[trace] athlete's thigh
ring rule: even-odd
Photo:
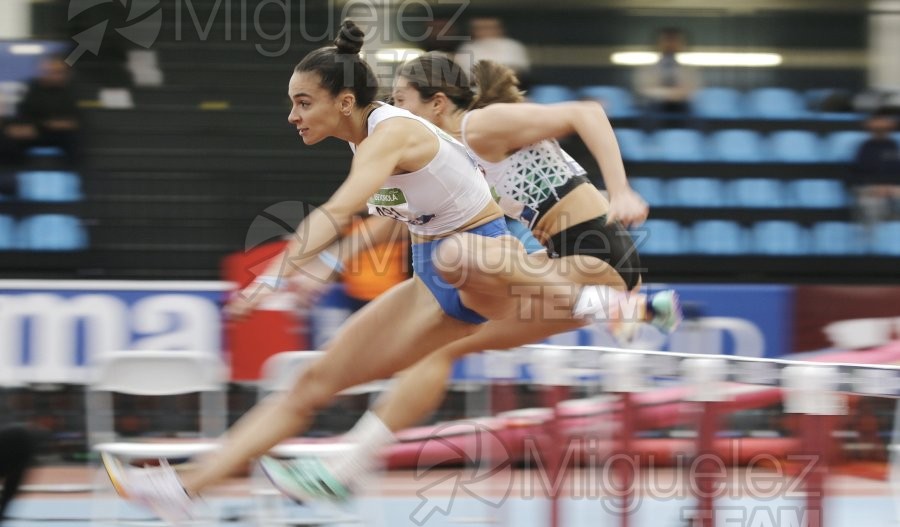
[[[461,338],[473,332],[478,326],[459,321],[445,315],[427,288],[417,279],[413,278],[393,288],[371,302],[350,318],[340,332],[326,347],[326,354],[318,366],[319,374],[331,376],[330,381],[339,390],[374,380],[386,378],[418,361],[431,352],[456,339]]]

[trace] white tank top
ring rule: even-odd
[[[587,174],[585,170],[553,139],[546,139],[520,149],[499,162],[489,162],[479,157],[465,140],[467,121],[472,112],[468,112],[464,115],[461,125],[461,138],[469,152],[484,169],[487,181],[498,196],[498,202],[505,214],[533,227],[537,220],[539,204],[552,197],[559,199],[556,189],[573,177]]]
[[[483,172],[462,144],[429,122],[405,110],[381,103],[368,117],[368,134],[373,133],[374,128],[384,120],[400,117],[416,120],[426,126],[439,140],[439,149],[434,158],[424,167],[416,171],[390,176],[382,188],[368,200],[369,213],[406,222],[412,234],[432,236],[447,234],[457,230],[468,222],[484,209],[493,198]],[[351,149],[355,152],[357,145],[350,143]]]

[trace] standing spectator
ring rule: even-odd
[[[470,72],[472,68],[478,61],[487,60],[507,66],[515,72],[523,89],[527,87],[527,81],[530,70],[530,61],[525,46],[520,42],[507,36],[501,19],[493,17],[481,17],[470,20],[470,30],[471,40],[462,44],[457,51],[454,61],[462,67],[463,71]]]
[[[9,122],[0,110],[0,197],[6,195],[13,196],[16,192],[16,184],[12,168],[17,163],[19,156],[17,149],[16,141],[7,135],[7,130]]]
[[[696,68],[680,64],[675,56],[685,48],[686,38],[682,30],[675,28],[663,28],[657,34],[657,46],[660,56],[657,63],[637,69],[634,81],[636,92],[642,97],[650,112],[657,114],[664,118],[683,122],[690,110],[690,101],[694,94],[701,86],[701,78]]]
[[[861,222],[868,225],[882,221],[900,218],[900,146],[890,135],[896,128],[896,117],[886,111],[877,111],[868,118],[865,125],[871,136],[860,145],[851,168],[851,186],[855,187],[856,203],[856,213]]]
[[[76,96],[72,87],[70,67],[59,57],[49,57],[41,62],[39,76],[29,82],[27,92],[19,104],[13,122],[6,127],[5,132],[7,139],[15,145],[12,151],[12,158],[20,158],[25,149],[35,146],[51,146],[60,148],[65,152],[70,162],[74,163],[77,159],[77,142],[80,125]]]

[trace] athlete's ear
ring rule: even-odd
[[[349,116],[355,106],[355,95],[350,90],[345,90],[338,95],[338,106],[342,114]]]
[[[432,98],[430,102],[432,111],[437,115],[449,113],[450,107],[450,101],[446,95],[442,92],[437,92]]]

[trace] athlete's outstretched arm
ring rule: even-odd
[[[391,174],[397,171],[407,152],[411,130],[406,124],[387,121],[377,127],[375,131],[357,147],[348,177],[327,202],[315,210],[300,223],[281,257],[274,260],[261,277],[247,288],[242,294],[236,295],[227,307],[228,315],[235,317],[244,316],[252,310],[264,296],[274,290],[275,286],[295,273],[306,263],[331,245],[350,222],[354,214],[365,206],[367,199],[378,190]],[[391,121],[406,121],[398,118]]]
[[[548,138],[561,138],[575,133],[581,138],[599,165],[611,202],[608,219],[621,221],[627,225],[643,222],[647,215],[647,204],[630,188],[614,131],[601,105],[595,102],[581,101],[547,105],[524,103],[493,104],[470,113],[467,125],[467,141],[479,155],[495,153],[504,154]]]

